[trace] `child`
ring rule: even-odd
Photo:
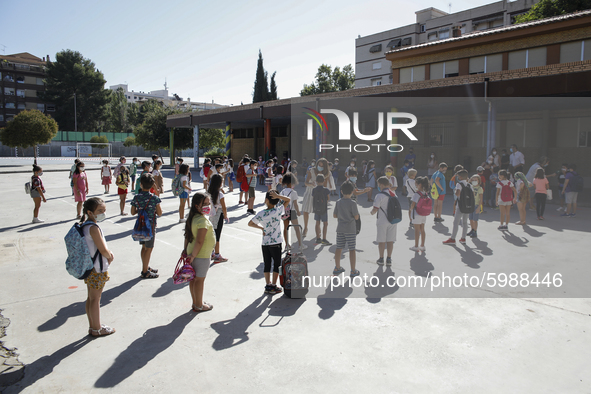
[[[259,156],[257,171],[257,176],[259,181],[259,185],[264,185],[265,179],[267,175],[266,173],[266,169],[267,165],[263,160],[261,156]]]
[[[113,171],[113,177],[115,177],[116,179],[120,172],[122,167],[126,164],[126,160],[125,156],[121,156],[118,164]]]
[[[229,220],[224,199],[223,186],[223,177],[219,174],[214,174],[211,178],[209,183],[210,187],[207,191],[210,197],[211,206],[209,218],[215,231],[216,239],[214,252],[211,256],[215,263],[227,262],[229,260],[220,255],[220,240],[224,222],[224,217],[228,224]]]
[[[149,162],[144,160],[141,164],[142,171],[136,182],[135,187],[135,194],[138,194],[141,190],[141,183],[140,181],[141,175],[150,173],[151,171],[151,166]]]
[[[111,182],[112,175],[112,171],[110,167],[109,165],[108,167],[108,160],[103,160],[103,165],[101,168],[101,172],[102,184],[103,186],[104,184],[105,190],[104,194],[108,194]]]
[[[410,164],[409,160],[405,160],[404,162],[404,166],[400,169],[400,173],[402,181],[402,184],[405,185],[407,177],[407,173],[410,168]],[[408,195],[409,191],[407,190],[405,190],[406,195]]]
[[[341,192],[343,197],[337,201],[333,214],[333,217],[337,219],[338,223],[336,231],[337,233],[337,239],[335,255],[335,267],[333,271],[333,275],[338,275],[346,270],[340,266],[340,261],[342,249],[347,245],[349,249],[349,256],[351,268],[350,276],[353,278],[360,275],[360,271],[356,269],[356,254],[355,250],[356,246],[356,222],[359,218],[359,214],[356,202],[351,199],[355,189],[355,187],[351,181],[346,181],[341,186]]]
[[[246,171],[245,176],[247,179],[249,188],[248,193],[248,199],[247,203],[248,207],[247,209],[247,213],[255,215],[254,207],[255,195],[256,180],[257,172],[257,162],[251,159],[250,164],[250,168]]]
[[[246,158],[243,158],[241,163],[237,171],[236,179],[239,184],[240,193],[239,196],[239,201],[238,205],[243,204],[248,200],[247,195],[248,197],[248,191],[244,191],[241,186],[243,182],[243,178],[245,177],[246,172],[250,166],[250,159]],[[244,195],[244,202],[243,199],[243,193]]]
[[[137,167],[139,163],[138,159],[135,157],[134,157],[130,166],[129,173],[129,175],[131,179],[131,184],[134,189],[134,193],[135,191],[135,184],[137,169]]]
[[[42,201],[46,203],[46,199],[44,195],[45,191],[41,178],[40,178],[43,174],[42,168],[36,165],[33,165],[33,175],[30,182],[31,188],[30,193],[31,197],[34,201],[34,212],[33,210],[34,217],[31,223],[42,223],[45,221],[38,218],[39,209]]]
[[[451,236],[448,240],[442,242],[446,245],[455,245],[456,241],[456,236],[458,232],[460,219],[462,222],[462,236],[459,241],[462,245],[466,243],[466,239],[469,216],[469,213],[462,213],[458,205],[458,201],[460,197],[463,188],[470,188],[470,192],[474,193],[467,181],[468,177],[468,171],[462,169],[456,173],[454,207],[455,208],[454,217],[453,228]]]
[[[330,195],[336,195],[336,189],[335,180],[333,175],[334,171],[334,164],[329,162],[328,163],[329,173],[327,174],[326,181],[327,179],[326,186],[330,191]]]
[[[80,219],[82,217],[81,214],[83,202],[87,201],[86,200],[86,196],[89,190],[88,185],[87,176],[85,173],[85,166],[83,162],[79,161],[72,177],[74,185],[74,190],[75,202],[77,202],[77,215],[76,219]]]
[[[357,171],[356,164],[356,160],[352,159],[350,162],[350,164],[345,170],[345,176],[346,176],[348,180],[350,176],[349,173],[350,170],[354,170]]]
[[[490,194],[490,198],[491,199],[487,200],[487,205],[494,209],[498,209],[495,199],[494,200],[492,190],[496,190],[496,186],[498,181],[498,173],[500,169],[500,167],[495,165],[492,169],[492,173],[489,178],[489,185],[488,189],[490,190],[489,196]]]
[[[510,209],[512,204],[516,202],[517,192],[512,182],[508,178],[509,176],[507,170],[499,170],[499,181],[497,184],[496,197],[497,203],[500,209],[500,223],[499,230],[508,230],[508,225],[510,218]]]
[[[280,199],[284,203],[289,203],[291,198],[279,195],[274,189],[266,193],[265,200],[266,209],[257,213],[248,223],[249,226],[260,229],[263,233],[262,242],[262,250],[264,263],[265,293],[272,294],[282,293],[282,290],[276,285],[279,274],[279,267],[281,263],[282,245],[283,240],[281,228],[281,218],[284,213],[284,209],[283,204],[278,205]],[[271,260],[274,260],[272,282],[271,279]],[[252,175],[252,180],[256,183],[256,170]],[[250,167],[256,167],[257,162],[253,160],[254,164]]]
[[[332,167],[333,184],[335,185],[335,189],[332,191],[331,195],[337,196],[336,189],[336,185],[338,184],[339,178],[339,170],[340,172],[339,159],[335,157],[334,163]]]
[[[395,173],[394,169],[391,165],[387,165],[384,170],[384,175],[389,179],[391,187],[390,188],[391,191],[395,191],[397,189],[398,185],[397,179],[395,175],[393,174]],[[414,173],[416,177],[416,169]],[[409,176],[408,173],[407,171],[407,176]],[[414,192],[414,187],[413,189],[413,194]]]
[[[381,176],[378,180],[377,184],[378,190],[372,209],[370,213],[373,215],[377,213],[376,221],[377,231],[377,238],[379,253],[378,265],[384,265],[384,251],[387,247],[387,252],[386,265],[391,267],[392,261],[392,257],[393,245],[396,240],[397,223],[391,224],[387,217],[388,204],[390,197],[396,197],[395,192],[390,189],[391,185],[389,178],[385,176]]]
[[[545,209],[547,197],[547,191],[549,188],[549,182],[545,175],[545,172],[543,168],[537,168],[535,176],[533,182],[535,189],[535,193],[536,209],[538,220],[544,220],[543,216]]]
[[[154,168],[156,160],[158,160],[158,158],[159,156],[155,154],[153,155],[152,156],[152,160],[151,167]]]
[[[294,187],[298,182],[298,178],[297,180],[298,175],[297,170],[298,163],[297,160],[292,160],[287,167],[287,172],[293,174],[294,180],[293,178],[294,183]]]
[[[273,162],[272,160],[268,160],[265,165],[264,176],[265,180],[265,184],[268,188],[268,192],[272,189],[274,173],[273,175]]]
[[[370,160],[367,165],[366,170],[364,174],[365,180],[366,178],[365,187],[370,189],[368,192],[368,202],[372,202],[373,201],[372,196],[373,190],[376,186],[376,179],[375,162],[372,160]]]
[[[357,180],[357,174],[358,176],[357,170],[351,169],[350,168],[348,177],[347,178],[354,186],[354,191],[352,195],[352,200],[357,201],[357,196],[368,192],[372,189],[370,187],[361,190],[357,188],[356,184]],[[341,191],[341,195],[343,196],[343,194]]]
[[[316,182],[317,186],[312,190],[313,203],[314,219],[316,222],[315,228],[316,236],[316,244],[328,245],[332,245],[326,238],[328,223],[328,203],[330,192],[330,190],[324,186],[325,178],[323,174],[318,174],[316,177]],[[323,222],[322,238],[320,238],[320,222]]]
[[[426,235],[425,230],[425,226],[427,215],[420,215],[416,208],[421,198],[424,199],[430,199],[429,192],[429,179],[426,177],[420,177],[415,179],[416,190],[411,199],[410,211],[412,212],[412,225],[414,226],[415,238],[415,246],[409,249],[413,251],[425,251],[425,241]],[[421,244],[419,247],[419,238]]]
[[[282,186],[282,182],[284,167],[280,164],[277,168],[277,174],[274,176],[273,181],[272,189],[276,190],[279,193],[281,190]]]
[[[563,163],[560,170],[559,170],[554,174],[557,178],[558,184],[558,191],[557,195],[559,200],[560,206],[557,210],[558,211],[564,211],[565,207],[564,208],[565,202],[565,197],[561,192],[564,186],[567,170],[568,164],[564,163]]]
[[[179,170],[181,163],[182,165],[184,160],[180,157],[177,157],[175,167],[175,176],[179,174]]]
[[[70,170],[69,176],[71,189],[72,191],[72,196],[74,196],[73,182],[73,178],[72,177],[77,165],[78,164],[80,160],[79,159],[75,159],[75,161]]]
[[[207,190],[208,186],[209,172],[211,168],[211,159],[207,158],[204,160],[204,164],[202,169],[203,175],[202,173],[203,185],[204,189]]]
[[[155,182],[152,174],[146,173],[140,176],[139,180],[141,187],[141,192],[134,197],[131,203],[131,214],[134,215],[138,214],[140,210],[145,210],[152,226],[152,238],[148,241],[140,241],[140,245],[142,245],[141,252],[142,267],[141,276],[142,279],[158,278],[158,270],[154,269],[149,266],[150,258],[154,247],[156,232],[156,216],[162,216],[162,212],[160,204],[161,201],[159,197],[151,193],[150,190],[154,185]]]
[[[89,329],[88,334],[94,337],[105,336],[115,333],[116,330],[100,322],[100,300],[103,289],[106,283],[110,278],[108,272],[109,266],[114,259],[114,255],[108,248],[106,241],[100,228],[97,223],[105,219],[106,206],[103,200],[99,198],[93,197],[84,202],[84,211],[81,221],[84,237],[88,247],[91,256],[97,256],[91,274],[83,280],[87,287],[88,294],[85,306],[86,312],[89,323]]]
[[[285,208],[285,213],[282,218],[284,225],[284,236],[286,243],[286,249],[290,251],[291,246],[288,242],[289,239],[288,234],[288,226],[290,225],[290,221],[295,229],[297,240],[301,251],[308,247],[302,243],[301,229],[299,225],[297,217],[301,215],[297,201],[299,196],[293,187],[297,184],[297,180],[294,174],[287,172],[282,180],[283,189],[280,194],[283,196],[289,197],[290,201]]]
[[[412,204],[412,199],[417,191],[416,181],[415,180],[417,174],[417,170],[411,167],[407,173],[407,179],[404,185],[407,192],[407,196],[409,205],[409,226],[413,226],[412,215],[413,210],[410,208]],[[390,177],[395,179],[395,177]]]
[[[482,181],[480,175],[473,175],[470,179],[471,186],[474,192],[475,202],[475,207],[474,212],[470,213],[469,216],[471,231],[466,235],[472,238],[477,238],[477,232],[479,216],[482,210],[483,198],[483,194],[484,192],[481,186]]]
[[[431,179],[432,183],[435,183],[438,194],[438,198],[434,202],[434,222],[442,222],[445,220],[441,216],[444,198],[445,198],[446,188],[445,174],[448,168],[445,162],[440,163],[438,171],[433,174]]]
[[[228,159],[228,171],[229,169],[228,178],[229,192],[233,192],[234,188],[234,182],[236,179],[234,171],[234,164],[233,159]]]
[[[183,192],[179,194],[180,203],[179,206],[179,223],[183,223],[187,221],[184,217],[184,213],[186,201],[189,199],[189,195],[192,190],[190,186],[190,182],[188,174],[189,172],[189,166],[183,163],[179,168],[179,172],[181,176],[181,183],[183,190]]]
[[[152,172],[155,182],[154,189],[154,193],[156,196],[160,196],[160,194],[164,193],[163,186],[163,177],[160,171],[160,170],[162,163],[159,159],[157,159],[154,164],[154,168]]]
[[[118,193],[120,200],[120,211],[122,216],[126,216],[128,214],[124,210],[126,198],[128,191],[128,187],[130,182],[129,177],[128,169],[124,166],[122,166],[119,171],[119,174],[116,179],[116,184],[118,187]]]
[[[520,221],[515,224],[519,225],[526,225],[526,206],[530,198],[529,182],[526,177],[522,172],[518,172],[514,174],[515,181],[515,186],[517,194],[517,206],[519,214]]]

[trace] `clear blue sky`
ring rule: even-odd
[[[162,89],[166,77],[170,92],[187,99],[237,105],[251,102],[259,47],[263,54],[265,67],[269,75],[276,71],[279,98],[297,97],[304,83],[311,83],[320,64],[325,63],[335,67],[355,63],[355,38],[379,32],[415,22],[415,11],[430,7],[448,11],[449,0],[391,0],[289,1],[285,0],[229,1],[180,0],[176,1],[137,0],[102,0],[98,2],[65,0],[0,0],[0,54],[27,52],[39,57],[49,55],[53,59],[59,50],[72,49],[92,60],[106,78],[106,87],[126,82],[131,90],[148,92]],[[451,0],[453,13],[492,2],[492,0]]]

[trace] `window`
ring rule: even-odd
[[[584,41],[583,42],[583,60],[591,60],[591,40],[586,40]]]
[[[501,53],[496,55],[490,55],[470,58],[469,63],[469,74],[472,75],[476,74],[493,72],[502,71],[502,57]]]
[[[373,62],[372,68],[373,70],[377,70],[382,68],[382,63],[380,62],[375,62],[374,64]]]
[[[287,137],[287,127],[272,127],[271,130],[271,136],[272,138],[281,137]]]
[[[428,41],[434,41],[438,39],[437,36],[437,32],[431,32],[429,33],[428,34]]]
[[[37,103],[37,110],[42,111],[40,112],[44,112],[45,110],[45,105],[43,104]]]
[[[242,139],[249,138],[253,138],[254,133],[252,128],[250,129],[237,129],[233,130],[233,134],[234,138]]]
[[[36,78],[36,84],[39,85],[44,85],[43,78]]]
[[[376,79],[371,79],[371,86],[379,86],[383,83],[381,83],[382,78],[374,78]]]
[[[534,48],[530,49],[511,52],[509,54],[509,70],[513,70],[517,69],[526,68],[536,67],[546,65],[546,47],[539,48]]]
[[[19,83],[24,84],[25,82],[25,78],[23,76],[19,76],[16,78],[16,82]]]
[[[527,67],[527,50],[522,50],[518,51],[510,52],[508,58],[509,56],[509,62],[508,66],[509,70],[521,69]]]
[[[13,88],[4,88],[4,93],[5,95],[9,95],[14,96],[15,94],[15,89]]]
[[[12,75],[10,74],[6,74],[3,79],[5,80],[3,81],[10,82],[14,82],[14,79]]]
[[[447,29],[443,29],[439,31],[439,39],[445,39],[450,37],[450,30],[448,27]]]
[[[453,146],[453,123],[439,123],[429,125],[429,140],[430,146],[434,147],[441,146]]]
[[[421,66],[417,66],[405,68],[400,69],[400,83],[404,83],[421,81],[425,81],[425,66],[423,65]]]
[[[541,139],[539,136],[539,131],[542,125],[541,119],[525,119],[523,120],[513,120],[507,121],[507,137],[506,142],[507,146],[514,144],[520,147],[537,148],[541,147]]]
[[[420,32],[423,33],[426,31],[426,26],[425,24],[421,24],[420,27]]]
[[[412,44],[412,38],[410,37],[408,37],[403,39],[401,45],[403,46],[407,46]]]
[[[573,42],[561,44],[560,51],[560,63],[567,63],[581,61],[583,57],[583,41],[577,41]]]
[[[4,121],[4,117],[3,114],[0,114],[0,122]]]
[[[445,62],[444,67],[444,77],[446,78],[459,76],[459,62],[460,61],[456,60],[455,61],[451,61]]]
[[[485,72],[485,61],[486,57],[484,56],[479,56],[481,57],[477,57],[471,58],[469,60],[469,74],[471,75],[483,73]]]
[[[16,90],[16,94],[18,98],[19,97],[24,98],[25,96],[25,90]]]
[[[377,44],[379,45],[375,45],[371,47],[370,46],[369,52],[372,53],[380,52],[382,49],[382,44]]]
[[[18,103],[17,108],[17,109],[22,110],[26,109],[26,107],[25,103]]]
[[[51,105],[47,105],[46,110],[49,112],[54,112],[55,110],[55,106]]]
[[[391,40],[387,45],[387,47],[394,49],[401,46],[401,44],[402,40],[400,39],[393,39],[395,40]]]
[[[30,66],[26,64],[15,64],[15,68],[17,69],[26,70],[30,70]]]
[[[15,109],[15,103],[13,102],[6,102],[5,107],[5,108],[10,109]]]

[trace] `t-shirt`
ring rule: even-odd
[[[187,254],[191,255],[197,239],[198,230],[203,228],[207,229],[206,235],[202,246],[196,258],[210,258],[215,246],[216,240],[213,227],[210,221],[204,216],[200,214],[196,214],[193,218],[191,225],[191,230],[194,237],[193,241],[187,245]]]
[[[72,177],[73,179],[74,184],[76,184],[77,188],[82,191],[86,192],[86,182],[87,176],[85,172],[81,172],[78,174],[74,173]]]
[[[85,240],[90,254],[91,258],[94,257],[98,250],[96,245],[90,234],[90,229],[95,225],[89,224],[83,227],[83,231]],[[99,252],[95,261],[94,262],[94,267],[97,273],[106,272],[108,271],[109,265],[108,260],[104,257],[102,257],[100,252]],[[102,232],[102,231],[98,225],[95,226],[98,227],[100,236],[108,250],[107,243]],[[101,269],[101,256],[102,258],[102,272]]]
[[[31,190],[35,190],[39,189],[44,193],[45,191],[42,181],[40,178],[40,177],[33,175],[31,179]]]
[[[126,164],[122,163],[119,163],[115,168],[113,171],[113,176],[116,177],[118,176],[121,170],[121,168]]]
[[[213,199],[210,199],[212,208],[209,215],[210,218],[214,218],[222,212],[222,207],[221,202],[224,198],[224,195],[222,191],[219,191],[218,200],[214,205]]]
[[[442,172],[438,170],[432,176],[433,183],[435,183],[435,181],[438,177],[441,188],[438,185],[437,190],[440,195],[446,193],[446,185],[445,176]]]
[[[537,170],[538,169],[543,167],[538,163],[535,163],[535,164],[531,166],[526,175],[526,178],[529,182],[531,184],[533,183]]]
[[[558,170],[557,172],[556,170],[556,175],[558,182],[560,188],[562,188],[564,184],[566,178],[565,177],[565,173],[562,172],[562,170]]]
[[[509,156],[511,166],[516,167],[525,164],[524,156],[522,152],[518,151],[517,151],[513,153]]]
[[[416,161],[416,155],[413,153],[406,155],[405,160],[406,161],[407,159],[410,163],[410,166],[411,168],[414,167],[415,159]]]
[[[413,179],[407,178],[405,182],[405,186],[407,190],[407,193],[411,194],[411,195],[417,191],[417,189],[415,179]]]
[[[159,203],[160,205],[161,199],[148,191],[142,191],[137,194],[134,197],[131,202],[131,206],[136,208],[139,211],[145,208],[148,216],[152,222],[153,227],[155,227],[157,218],[156,217],[156,208]]]
[[[577,172],[570,172],[570,171],[566,173],[565,178],[565,183],[567,179],[569,181],[566,187],[565,192],[569,192],[573,191],[571,188],[573,178],[575,177],[576,173]]]
[[[111,175],[111,171],[109,166],[103,166],[102,169],[102,177],[110,177]]]
[[[474,192],[475,201],[475,205],[476,207],[480,206],[481,202],[481,197],[483,194],[483,189],[481,186],[477,186],[471,185],[472,188]]]
[[[398,187],[397,178],[393,175],[389,177],[389,182],[390,180],[391,187],[397,188]]]
[[[180,180],[181,186],[183,189],[183,191],[188,192],[190,188],[190,181],[188,176],[187,175],[183,175]],[[183,181],[184,182],[186,182],[185,186],[183,187]]]
[[[254,177],[247,178],[249,187],[255,187],[256,185],[256,176],[252,176]],[[250,175],[255,173],[253,171],[250,167],[246,172],[246,174]]]
[[[549,182],[546,177],[542,179],[536,178],[533,181],[533,182],[535,189],[535,193],[547,194],[546,186]]]
[[[285,208],[286,212],[288,210],[295,210],[295,203],[293,202],[297,202],[298,196],[297,192],[294,189],[290,188],[284,188],[280,193],[280,195],[285,196],[290,198],[290,202]]]
[[[262,239],[262,245],[270,245],[281,244],[283,241],[282,229],[281,227],[282,221],[281,217],[284,213],[284,206],[278,204],[272,209],[266,209],[257,213],[252,219],[253,223],[257,224],[261,224],[265,232],[265,234]]]
[[[314,212],[321,214],[325,214],[328,210],[327,206],[330,193],[329,189],[320,185],[314,188],[312,192],[313,200],[313,208]],[[321,206],[317,206],[317,197],[325,202]]]
[[[356,202],[350,199],[346,198],[342,198],[337,201],[333,212],[337,215],[338,224],[336,229],[337,233],[352,234],[356,234],[356,225],[355,216],[359,214],[357,204]]]
[[[385,190],[375,195],[373,207],[378,209],[377,214],[377,219],[378,225],[380,224],[389,225],[390,223],[387,218],[387,211],[389,198],[385,193],[384,195]],[[390,196],[395,196],[395,192],[388,189],[387,192]]]

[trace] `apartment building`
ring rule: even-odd
[[[475,32],[480,32],[512,25],[516,16],[525,13],[540,0],[518,0],[514,1],[502,0],[490,4],[451,14],[435,8],[429,8],[415,12],[416,16],[416,23],[356,39],[355,88],[361,87],[376,86],[393,83],[390,64],[385,55],[389,51],[447,39],[453,36],[455,30],[456,34],[466,35]]]

